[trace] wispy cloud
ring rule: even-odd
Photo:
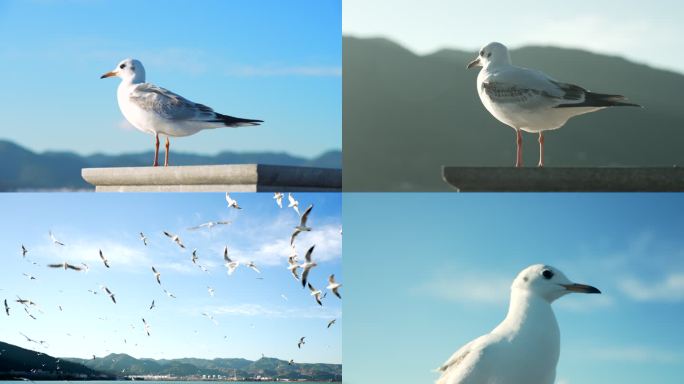
[[[308,307],[300,308],[267,307],[259,304],[236,304],[238,305],[209,306],[197,311],[198,313],[205,312],[209,312],[217,316],[238,316],[255,317],[278,318],[291,318],[314,319],[328,319],[341,316],[341,312],[337,309]]]
[[[511,276],[498,275],[490,273],[479,273],[473,270],[456,272],[456,268],[446,268],[434,273],[432,277],[413,288],[414,293],[426,295],[435,298],[449,301],[467,303],[496,304],[502,304],[507,302],[509,298],[510,292],[509,288],[512,280]]]
[[[111,265],[124,266],[139,266],[140,264],[149,263],[149,259],[145,251],[137,247],[126,244],[115,240],[104,238],[76,238],[72,237],[68,240],[65,238],[57,238],[61,241],[65,242],[66,246],[60,246],[52,244],[48,238],[45,244],[41,244],[32,248],[29,255],[34,261],[38,260],[44,262],[54,262],[67,261],[70,263],[87,263],[92,267],[96,265],[102,265],[99,255],[99,250],[101,250],[109,261]]]
[[[611,361],[633,363],[661,363],[666,364],[679,363],[684,361],[683,353],[664,349],[647,346],[629,345],[627,346],[611,346],[590,348],[583,350],[583,354],[587,357],[607,361]]]
[[[286,76],[328,77],[340,77],[342,74],[342,68],[339,66],[262,66],[240,65],[230,67],[225,71],[226,75],[244,77],[263,77]]]
[[[647,282],[631,277],[626,278],[619,282],[618,286],[624,294],[633,299],[639,301],[656,301],[675,302],[684,301],[684,273],[672,273],[665,276],[660,280]]]

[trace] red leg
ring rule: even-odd
[[[517,141],[517,150],[516,167],[522,167],[523,165],[522,152],[522,134],[521,130],[517,129],[516,130],[516,134],[517,138],[516,143]]]
[[[153,163],[153,167],[159,166],[158,165],[158,157],[159,145],[159,141],[158,134],[155,134],[155,141],[156,139],[155,148],[154,159]]]
[[[164,166],[168,166],[169,152],[169,150],[170,144],[168,136],[166,138],[165,150],[166,148],[165,155],[165,162]]]
[[[543,167],[544,165],[544,137],[543,132],[539,132],[539,144],[540,154],[538,167]]]

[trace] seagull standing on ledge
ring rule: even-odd
[[[436,384],[492,383],[525,384],[551,384],[555,383],[556,367],[560,352],[560,331],[550,303],[569,293],[575,292],[586,293],[601,293],[598,289],[588,285],[572,283],[563,273],[552,267],[539,264],[530,266],[518,274],[511,286],[511,295],[508,313],[505,319],[491,332],[468,343],[453,354],[450,359],[438,369],[442,374]]]
[[[169,136],[177,137],[188,136],[205,129],[228,127],[255,126],[263,122],[262,120],[244,119],[221,114],[216,112],[210,107],[190,101],[166,89],[145,82],[145,71],[141,62],[137,60],[128,58],[120,62],[115,69],[102,75],[100,78],[118,77],[122,80],[117,91],[117,98],[120,109],[125,118],[137,129],[155,136],[155,152],[153,166],[158,166],[159,134],[166,135],[166,148],[164,165],[168,167],[169,149]]]
[[[572,117],[614,106],[633,106],[640,107],[640,105],[627,102],[625,96],[594,93],[576,85],[559,82],[540,71],[512,65],[507,47],[497,42],[492,42],[481,49],[477,58],[468,64],[466,68],[482,67],[477,78],[477,89],[481,100],[487,110],[498,120],[515,129],[517,138],[517,150],[516,167],[522,167],[522,131],[539,134],[540,157],[538,166],[543,167],[544,141],[544,131],[561,128]]]

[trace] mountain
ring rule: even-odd
[[[68,152],[53,152],[35,153],[12,142],[0,140],[0,191],[50,189],[88,189],[92,187],[81,178],[81,169],[91,167],[149,166],[153,157],[153,152],[147,152],[117,155],[96,154],[88,156],[82,156]],[[222,152],[214,156],[199,155],[173,152],[173,164],[180,165],[234,164],[251,163],[319,167],[330,168],[341,168],[342,162],[342,156],[340,151],[332,150],[312,159],[293,156],[286,153],[259,152],[249,153]]]
[[[96,379],[110,379],[114,377],[102,373],[74,362],[65,361],[42,353],[18,347],[4,342],[0,342],[0,380],[12,380],[20,377],[37,380],[51,380]]]
[[[218,358],[213,360],[192,358],[155,360],[151,359],[137,359],[125,354],[111,354],[105,357],[89,360],[70,358],[66,360],[85,365],[92,369],[115,375],[124,375],[133,376],[152,375],[159,376],[168,375],[181,378],[187,378],[205,375],[212,375],[243,378],[253,378],[259,376],[281,379],[315,381],[341,380],[342,374],[342,366],[337,364],[298,364],[288,365],[287,361],[265,357],[255,361],[233,358],[234,359]]]
[[[343,183],[345,191],[437,191],[449,189],[441,178],[441,166],[512,166],[515,158],[514,130],[495,120],[482,106],[476,91],[477,70],[465,70],[466,65],[477,53],[449,49],[421,56],[387,39],[364,39],[345,36],[343,40],[343,151]],[[545,161],[547,166],[670,166],[684,163],[684,112],[680,95],[684,85],[684,75],[631,62],[621,58],[572,49],[534,46],[511,50],[513,64],[539,69],[564,82],[574,83],[597,92],[622,94],[646,108],[613,108],[573,118],[564,127],[545,136]],[[535,166],[538,159],[537,135],[525,134],[524,144],[525,164]]]

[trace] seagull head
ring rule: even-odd
[[[118,77],[125,81],[133,83],[141,83],[145,81],[145,72],[144,68],[142,64],[139,60],[129,58],[122,61],[117,65],[115,69],[102,75],[100,79],[111,77]]]
[[[510,56],[506,46],[497,42],[492,42],[481,48],[477,57],[467,65],[467,69],[475,67],[487,67],[491,64],[510,64],[511,62]]]
[[[537,264],[528,267],[519,273],[512,285],[511,290],[522,290],[536,295],[541,297],[550,303],[566,294],[575,292],[580,293],[602,293],[596,288],[589,285],[575,283],[569,280],[562,272],[555,268],[544,264]]]

